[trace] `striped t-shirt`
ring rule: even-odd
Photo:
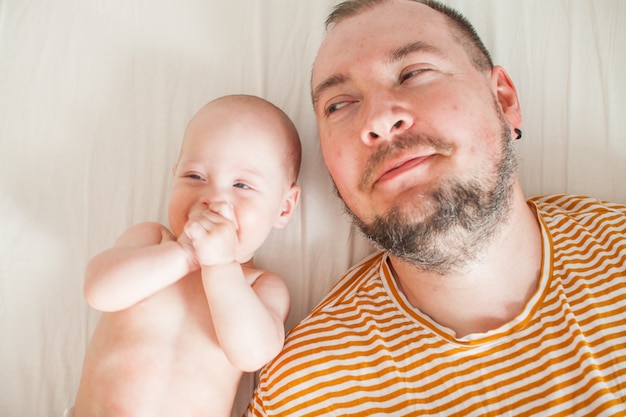
[[[466,416],[491,415],[626,416],[626,207],[582,197],[558,195],[529,200],[540,221],[543,243],[542,269],[538,289],[517,319],[495,330],[456,339],[451,331],[438,325],[409,304],[394,282],[385,253],[375,254],[351,269],[307,318],[291,330],[282,353],[263,370],[247,416],[408,416],[425,415]]]

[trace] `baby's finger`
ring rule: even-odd
[[[238,228],[236,219],[234,209],[232,205],[226,202],[214,202],[209,205],[209,210],[218,214],[228,220],[234,223],[236,228]]]
[[[196,240],[202,236],[202,234],[206,233],[206,230],[199,222],[195,221],[194,222],[190,222],[184,226],[184,234],[192,241]]]

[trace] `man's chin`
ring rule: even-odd
[[[339,195],[344,207],[344,211],[350,216],[355,224],[364,232],[374,226],[375,223],[383,223],[388,224],[390,221],[395,224],[406,224],[413,225],[431,221],[436,215],[439,208],[433,196],[429,194],[420,194],[408,192],[400,195],[392,201],[377,201],[373,202],[372,212],[367,214],[358,214],[348,206],[343,198]]]

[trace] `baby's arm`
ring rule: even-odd
[[[290,308],[289,294],[286,285],[277,275],[267,272],[262,273],[250,287],[239,263],[231,263],[227,265],[202,267],[203,283],[210,308],[216,333],[221,347],[231,363],[242,371],[253,372],[259,369],[280,352],[284,342],[284,323]]]
[[[87,266],[84,291],[87,301],[93,308],[103,311],[118,311],[129,307],[177,281],[198,267],[193,258],[183,247],[166,227],[158,223],[146,222],[134,226],[121,235],[112,248],[103,252],[91,259]]]
[[[251,286],[242,267],[236,260],[237,234],[237,224],[232,208],[224,203],[217,203],[205,211],[191,216],[185,230],[190,237],[202,270],[203,283],[218,341],[229,361],[240,370],[250,372],[256,371],[278,354],[284,343],[284,322],[289,311],[289,295],[287,287],[277,275],[258,271],[253,272],[258,276]]]

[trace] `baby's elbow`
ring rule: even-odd
[[[109,302],[109,297],[104,296],[101,292],[94,289],[86,285],[84,291],[84,296],[87,303],[90,307],[96,310],[103,312],[110,312],[120,310],[117,308]]]
[[[257,346],[248,345],[246,351],[237,352],[232,355],[228,355],[228,358],[232,365],[243,372],[256,372],[278,355],[283,346],[283,340],[281,339],[268,344],[266,343],[255,345]]]
[[[90,307],[102,312],[111,312],[123,309],[119,304],[121,300],[118,294],[113,294],[111,286],[106,284],[108,280],[106,279],[107,275],[103,271],[101,267],[97,262],[91,261],[86,268],[83,294],[86,301]]]
[[[87,280],[83,292],[86,301],[89,306],[94,309],[103,312],[113,312],[122,310],[130,306],[124,303],[124,300],[121,294],[114,294],[107,288]]]
[[[267,356],[256,356],[252,355],[246,358],[237,358],[230,360],[233,366],[243,372],[249,373],[253,373],[257,371],[267,364],[275,355]]]

